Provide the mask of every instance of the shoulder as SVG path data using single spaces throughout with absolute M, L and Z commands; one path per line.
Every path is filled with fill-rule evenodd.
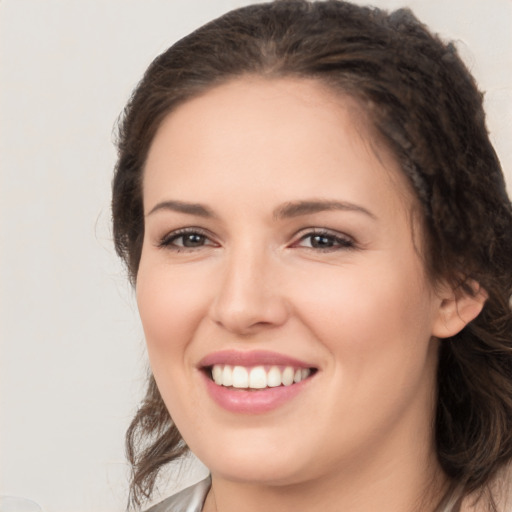
M 153 506 L 145 512 L 201 512 L 206 496 L 210 488 L 211 482 L 210 476 L 209 477 L 191 486 L 184 489 L 176 494 Z
M 493 480 L 490 483 L 488 487 L 481 492 L 476 492 L 472 495 L 467 496 L 464 500 L 459 512 L 487 512 L 491 511 L 502 512 L 512 512 L 512 464 L 509 464 L 500 470 Z
M 492 488 L 492 492 L 496 502 L 498 511 L 508 512 L 512 512 L 512 463 L 510 463 L 500 471 Z

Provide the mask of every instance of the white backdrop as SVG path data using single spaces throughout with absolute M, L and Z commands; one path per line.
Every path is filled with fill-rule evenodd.
M 143 338 L 132 293 L 112 248 L 109 210 L 111 173 L 115 158 L 112 136 L 115 121 L 130 93 L 151 60 L 180 37 L 210 19 L 234 7 L 251 3 L 237 0 L 0 0 L 0 298 L 1 304 L 0 331 L 0 494 L 21 495 L 39 502 L 46 512 L 123 511 L 127 499 L 127 469 L 123 452 L 123 434 L 141 394 L 146 365 Z M 419 17 L 443 36 L 456 41 L 486 94 L 489 128 L 511 185 L 512 181 L 512 0 L 373 0 L 379 7 L 411 6 Z M 198 471 L 181 480 L 181 484 L 198 476 Z

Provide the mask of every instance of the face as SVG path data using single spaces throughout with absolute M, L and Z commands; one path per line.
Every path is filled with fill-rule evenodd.
M 414 201 L 393 157 L 373 143 L 355 102 L 308 80 L 243 78 L 220 86 L 180 106 L 164 120 L 150 148 L 144 175 L 145 236 L 137 282 L 137 298 L 153 373 L 166 406 L 190 449 L 217 475 L 231 480 L 288 484 L 359 469 L 377 461 L 391 463 L 401 453 L 418 452 L 418 444 L 432 450 L 430 428 L 435 384 L 436 342 L 431 336 L 439 317 L 440 301 L 425 275 L 411 213 Z

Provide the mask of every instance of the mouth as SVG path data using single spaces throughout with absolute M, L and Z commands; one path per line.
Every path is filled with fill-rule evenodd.
M 207 392 L 216 404 L 231 413 L 248 415 L 268 413 L 286 404 L 295 402 L 295 397 L 303 395 L 310 386 L 309 383 L 320 369 L 305 362 L 285 354 L 262 350 L 243 351 L 239 350 L 224 350 L 209 354 L 200 361 L 198 367 L 205 383 Z
M 245 390 L 263 390 L 269 388 L 289 387 L 306 380 L 316 373 L 316 368 L 308 367 L 285 365 L 263 365 L 247 366 L 224 364 L 215 364 L 202 368 L 206 376 L 218 386 L 234 389 Z

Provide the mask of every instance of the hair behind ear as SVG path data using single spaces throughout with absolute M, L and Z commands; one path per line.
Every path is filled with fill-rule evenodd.
M 512 460 L 512 316 L 508 294 L 506 298 L 492 281 L 487 281 L 483 287 L 474 279 L 451 287 L 444 285 L 439 290 L 441 305 L 434 335 L 442 339 L 439 345 L 438 395 L 435 430 L 438 458 L 446 474 L 460 485 L 466 495 L 473 492 L 481 493 L 490 510 L 499 510 L 494 505 L 494 489 L 490 488 L 496 475 Z

